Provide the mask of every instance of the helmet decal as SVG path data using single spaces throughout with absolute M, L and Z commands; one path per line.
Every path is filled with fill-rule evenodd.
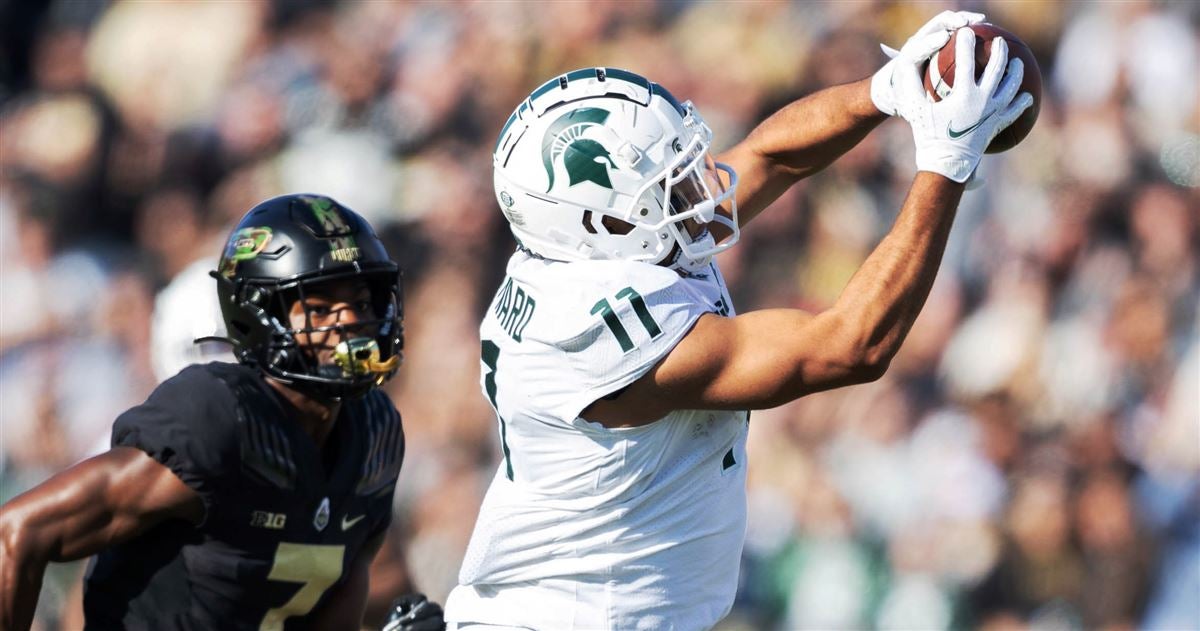
M 339 208 L 333 200 L 324 197 L 302 196 L 298 198 L 307 203 L 320 226 L 325 232 L 324 236 L 329 236 L 349 234 L 351 229 L 340 212 Z
M 548 192 L 553 189 L 555 177 L 554 172 L 554 160 L 561 156 L 569 178 L 569 187 L 584 181 L 590 181 L 602 187 L 612 189 L 605 162 L 611 167 L 617 168 L 608 151 L 597 141 L 582 137 L 589 128 L 601 126 L 609 116 L 609 111 L 599 108 L 581 108 L 567 113 L 548 127 L 542 142 L 543 161 L 549 180 Z
M 513 197 L 506 191 L 501 191 L 499 196 L 502 204 L 502 211 L 510 222 L 517 226 L 525 226 L 525 221 L 523 215 L 518 211 L 513 208 L 515 201 Z
M 351 262 L 357 260 L 361 257 L 361 253 L 353 236 L 347 236 L 330 239 L 331 257 L 332 260 L 338 262 Z
M 220 273 L 226 277 L 230 277 L 235 274 L 238 262 L 255 258 L 262 252 L 271 241 L 272 231 L 269 227 L 250 227 L 240 229 L 233 233 L 227 243 L 220 265 Z

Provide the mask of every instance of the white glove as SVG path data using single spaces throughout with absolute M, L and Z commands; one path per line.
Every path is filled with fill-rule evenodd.
M 893 73 L 898 64 L 922 63 L 930 58 L 946 44 L 954 31 L 965 26 L 983 21 L 984 14 L 961 11 L 943 11 L 923 25 L 904 45 L 899 51 L 882 44 L 880 49 L 892 59 L 873 75 L 871 83 L 871 98 L 876 107 L 885 114 L 897 115 L 897 100 L 894 94 Z
M 1016 96 L 1023 77 L 1023 65 L 1019 59 L 1008 60 L 1008 45 L 1002 37 L 993 39 L 990 57 L 979 83 L 975 83 L 975 33 L 968 27 L 957 32 L 954 86 L 947 97 L 935 103 L 924 88 L 920 72 L 921 62 L 911 63 L 901 53 L 893 75 L 897 112 L 912 125 L 916 150 L 917 170 L 936 172 L 960 183 L 968 179 L 981 160 L 985 149 L 998 133 L 1017 119 L 1034 102 L 1029 92 Z

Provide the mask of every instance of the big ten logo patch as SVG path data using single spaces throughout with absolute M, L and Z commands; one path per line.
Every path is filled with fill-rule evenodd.
M 252 511 L 250 526 L 275 530 L 282 530 L 285 526 L 287 517 L 285 513 L 275 513 L 264 511 L 257 511 Z

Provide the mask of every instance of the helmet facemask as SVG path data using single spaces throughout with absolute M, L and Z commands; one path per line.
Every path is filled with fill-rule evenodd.
M 695 272 L 707 265 L 712 256 L 735 245 L 740 235 L 738 226 L 735 194 L 738 180 L 736 172 L 727 165 L 715 162 L 708 151 L 712 132 L 700 121 L 704 133 L 693 136 L 687 146 L 680 148 L 676 141 L 677 156 L 662 170 L 660 179 L 647 182 L 637 197 L 637 201 L 657 204 L 661 208 L 664 199 L 668 202 L 659 222 L 643 227 L 655 231 L 667 229 L 676 246 L 667 256 L 671 267 L 688 272 Z M 714 221 L 725 226 L 733 233 L 730 238 L 718 245 L 709 228 Z M 717 208 L 728 205 L 730 216 L 717 212 Z M 720 171 L 727 174 L 730 184 L 726 187 L 720 176 Z
M 239 293 L 246 309 L 260 306 L 258 317 L 268 320 L 270 335 L 263 343 L 245 347 L 242 351 L 257 354 L 250 359 L 272 377 L 296 389 L 321 399 L 356 398 L 386 381 L 396 370 L 402 358 L 402 303 L 396 270 L 382 270 L 362 273 L 351 270 L 342 273 L 326 274 L 284 283 L 247 283 Z M 357 280 L 361 288 L 363 305 L 351 304 L 331 313 L 323 313 L 323 308 L 343 303 L 317 297 L 333 295 L 339 287 L 343 292 Z M 341 322 L 345 308 L 355 308 L 356 318 L 351 322 Z M 303 325 L 294 326 L 299 319 Z

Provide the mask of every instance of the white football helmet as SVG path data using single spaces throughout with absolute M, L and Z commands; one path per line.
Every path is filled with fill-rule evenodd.
M 681 104 L 664 88 L 630 72 L 613 68 L 587 68 L 566 73 L 542 85 L 517 107 L 501 131 L 494 153 L 494 190 L 518 243 L 533 253 L 549 259 L 565 261 L 620 259 L 667 265 L 684 272 L 700 271 L 714 255 L 736 244 L 739 236 L 735 196 L 738 176 L 730 166 L 714 162 L 709 154 L 712 132 L 689 101 Z M 718 245 L 707 227 L 714 220 L 732 230 L 732 235 Z M 728 174 L 729 186 L 724 185 L 718 171 Z
M 222 337 L 227 335 L 213 281 L 208 271 L 217 267 L 215 261 L 206 258 L 194 262 L 180 272 L 156 295 L 151 328 L 151 353 L 152 367 L 156 377 L 161 381 L 173 376 L 188 365 L 214 361 L 237 362 L 227 344 L 210 341 L 196 343 L 197 338 Z

